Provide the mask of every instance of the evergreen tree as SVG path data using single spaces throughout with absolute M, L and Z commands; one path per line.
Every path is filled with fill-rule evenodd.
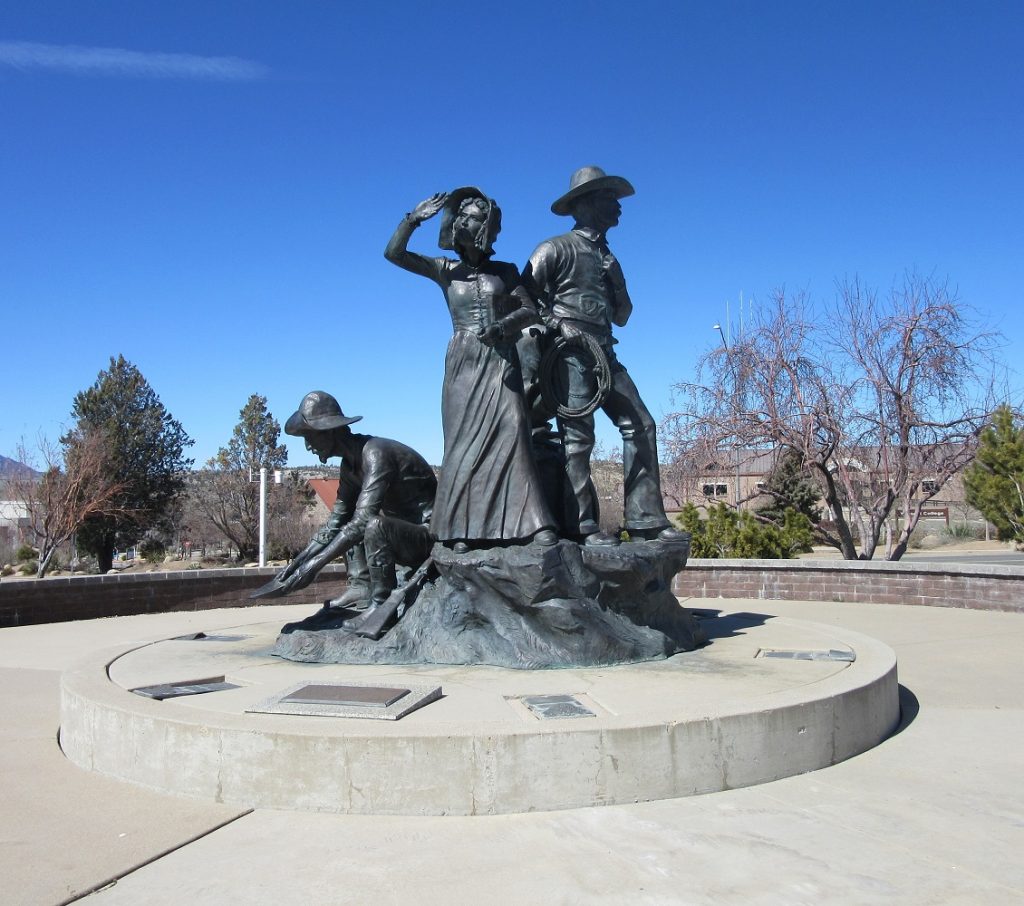
M 1005 404 L 995 411 L 991 425 L 981 432 L 979 448 L 974 463 L 964 472 L 964 484 L 967 502 L 980 511 L 997 529 L 1000 539 L 1007 540 L 1024 541 L 1024 427 L 1015 425 L 1014 412 Z
M 273 469 L 283 468 L 287 463 L 287 448 L 283 445 L 279 445 L 280 425 L 268 410 L 266 397 L 253 393 L 239 413 L 239 420 L 226 447 L 222 447 L 208 465 L 212 468 L 238 472 L 257 472 L 262 467 Z
M 786 509 L 791 509 L 806 516 L 813 526 L 820 520 L 820 503 L 822 496 L 820 489 L 814 481 L 807 476 L 801 455 L 795 450 L 785 450 L 769 475 L 762 493 L 771 498 L 770 502 L 756 508 L 755 512 L 759 517 L 779 526 L 784 525 Z
M 72 411 L 77 427 L 61 438 L 66 457 L 73 456 L 80 437 L 102 432 L 108 444 L 106 460 L 113 480 L 121 487 L 116 515 L 101 514 L 88 518 L 78 531 L 79 547 L 96 555 L 101 573 L 110 570 L 115 549 L 135 542 L 147 530 L 167 531 L 173 521 L 175 500 L 183 486 L 185 472 L 193 462 L 184 456 L 184 450 L 193 443 L 177 420 L 170 415 L 137 367 L 120 355 L 111 359 L 109 369 L 100 372 L 93 386 L 75 395 Z
M 196 476 L 191 492 L 194 504 L 238 550 L 241 559 L 253 559 L 259 554 L 259 471 L 263 466 L 269 470 L 282 469 L 287 465 L 287 448 L 278 443 L 281 427 L 268 410 L 266 397 L 253 393 L 242 409 L 230 440 L 207 464 L 207 468 Z M 281 521 L 298 522 L 308 502 L 303 489 L 293 481 L 279 487 L 275 486 L 268 497 L 268 534 L 280 536 Z M 284 538 L 271 538 L 271 543 L 289 547 Z

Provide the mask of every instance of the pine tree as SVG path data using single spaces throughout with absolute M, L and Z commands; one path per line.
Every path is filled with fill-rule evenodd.
M 820 503 L 822 496 L 820 489 L 816 483 L 808 477 L 804 469 L 801 454 L 792 450 L 785 450 L 769 475 L 762 493 L 771 498 L 771 502 L 756 508 L 757 515 L 781 527 L 785 521 L 785 510 L 791 509 L 806 516 L 814 525 L 820 520 Z
M 1000 539 L 1007 540 L 1024 541 L 1024 427 L 1015 425 L 1014 412 L 1005 404 L 995 412 L 991 425 L 982 432 L 975 462 L 964 472 L 964 484 L 967 502 L 980 511 L 997 529 Z
M 207 464 L 206 470 L 196 475 L 191 491 L 191 498 L 195 505 L 238 550 L 241 559 L 252 559 L 257 556 L 259 547 L 259 470 L 264 467 L 270 470 L 283 469 L 287 463 L 287 448 L 279 443 L 280 425 L 268 410 L 266 397 L 253 393 L 242 409 L 230 440 Z M 274 531 L 283 520 L 298 521 L 307 502 L 303 489 L 292 482 L 273 488 L 268 498 L 268 534 L 282 534 Z M 280 536 L 276 543 L 289 546 Z
M 170 415 L 137 367 L 120 355 L 111 359 L 109 369 L 100 372 L 95 383 L 75 396 L 72 411 L 77 427 L 61 438 L 66 456 L 73 456 L 80 437 L 102 432 L 108 445 L 106 461 L 114 479 L 121 488 L 117 503 L 118 515 L 97 515 L 86 520 L 78 531 L 79 547 L 96 555 L 101 573 L 109 570 L 116 547 L 134 544 L 146 530 L 168 531 L 173 518 L 176 499 L 184 484 L 184 474 L 193 462 L 184 456 L 184 450 L 193 443 L 177 420 Z

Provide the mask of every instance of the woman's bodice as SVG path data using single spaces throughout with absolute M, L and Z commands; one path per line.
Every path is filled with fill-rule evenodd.
M 516 287 L 509 287 L 501 274 L 480 270 L 473 270 L 459 265 L 450 273 L 450 281 L 445 290 L 454 330 L 466 329 L 474 331 L 484 328 L 510 314 L 522 305 L 522 301 L 509 293 Z

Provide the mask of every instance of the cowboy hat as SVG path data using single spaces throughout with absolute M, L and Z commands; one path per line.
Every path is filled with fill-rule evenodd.
M 603 190 L 612 190 L 618 199 L 636 194 L 633 187 L 625 178 L 607 175 L 603 169 L 595 166 L 585 166 L 573 173 L 570 179 L 570 187 L 569 191 L 556 200 L 551 206 L 552 212 L 558 215 L 568 215 L 571 202 L 584 195 L 593 192 Z
M 302 436 L 312 431 L 324 431 L 349 425 L 360 420 L 363 416 L 346 417 L 336 399 L 331 395 L 322 391 L 312 391 L 304 397 L 298 409 L 286 422 L 285 433 L 294 436 Z

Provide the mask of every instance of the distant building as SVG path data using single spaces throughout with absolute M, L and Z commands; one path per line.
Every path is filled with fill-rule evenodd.
M 28 522 L 28 510 L 22 503 L 8 499 L 0 499 L 0 544 L 6 547 L 16 547 L 25 541 L 25 532 Z
M 662 478 L 665 507 L 670 517 L 680 512 L 688 502 L 703 510 L 717 503 L 725 503 L 745 509 L 755 509 L 770 502 L 770 498 L 762 493 L 779 457 L 778 451 L 754 451 L 741 448 L 734 451 L 724 449 L 719 460 L 690 466 L 669 464 L 663 467 Z M 933 498 L 927 501 L 922 514 L 922 524 L 947 526 L 952 522 L 984 525 L 985 521 L 981 514 L 966 502 L 962 472 L 952 476 Z M 921 480 L 919 498 L 935 490 L 937 479 L 925 476 Z M 851 459 L 849 465 L 865 474 L 867 480 L 872 475 L 870 467 Z M 877 457 L 877 449 L 864 449 L 861 459 L 869 463 Z M 894 516 L 902 517 L 902 511 L 894 511 Z
M 28 511 L 24 504 L 12 498 L 12 492 L 7 482 L 28 478 L 37 479 L 41 478 L 42 473 L 16 460 L 0 455 L 0 544 L 11 547 L 15 547 L 25 542 L 28 522 Z
M 319 477 L 306 478 L 307 485 L 313 493 L 313 506 L 309 514 L 311 521 L 323 523 L 327 520 L 337 499 L 338 483 L 337 478 L 331 479 Z
M 737 455 L 725 449 L 721 460 L 686 471 L 673 464 L 662 465 L 662 486 L 665 509 L 670 519 L 679 514 L 687 503 L 692 503 L 702 511 L 717 503 L 738 504 L 743 509 L 753 509 L 768 504 L 771 498 L 760 493 L 765 486 L 778 458 L 776 451 L 752 451 L 740 449 Z M 964 522 L 983 527 L 985 522 L 981 514 L 966 503 L 962 475 L 954 476 L 925 507 L 921 522 L 923 526 L 936 528 Z M 592 475 L 601 505 L 601 527 L 606 530 L 615 530 L 621 521 L 623 500 L 623 480 L 622 463 L 610 460 L 595 460 L 592 464 Z M 304 468 L 295 470 L 313 492 L 315 502 L 308 519 L 315 523 L 323 523 L 329 516 L 336 499 L 338 483 L 337 477 L 324 477 L 331 469 Z M 923 491 L 927 493 L 932 480 L 926 477 L 921 482 Z M 863 458 L 871 459 L 867 452 Z

